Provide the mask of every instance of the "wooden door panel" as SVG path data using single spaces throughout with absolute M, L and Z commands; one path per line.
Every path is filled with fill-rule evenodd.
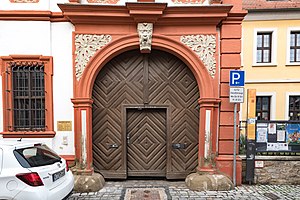
M 185 178 L 187 174 L 188 174 L 195 170 L 197 166 L 198 146 L 199 107 L 198 105 L 199 93 L 196 81 L 192 73 L 183 62 L 170 54 L 162 52 L 153 52 L 149 58 L 149 81 L 152 85 L 149 92 L 149 99 L 152 104 L 167 104 L 171 105 L 170 123 L 171 127 L 171 144 L 180 144 L 185 147 L 177 149 L 172 146 L 171 151 L 171 158 L 168 164 L 170 167 L 167 176 L 169 178 Z
M 103 174 L 105 178 L 126 178 L 127 176 L 125 161 L 124 145 L 122 142 L 122 104 L 141 104 L 143 100 L 143 83 L 142 79 L 143 75 L 143 57 L 133 52 L 129 52 L 129 53 L 121 55 L 115 58 L 104 67 L 96 78 L 93 89 L 93 130 L 93 163 L 95 171 Z
M 166 109 L 145 109 L 141 110 L 133 109 L 128 109 L 127 116 L 127 150 L 127 164 L 128 176 L 166 176 Z
M 132 171 L 128 174 L 142 175 L 146 173 L 149 175 L 164 174 L 169 178 L 185 178 L 185 175 L 195 170 L 197 166 L 198 144 L 199 110 L 198 102 L 199 94 L 197 83 L 192 73 L 184 63 L 174 56 L 165 52 L 154 50 L 149 54 L 142 54 L 137 50 L 133 50 L 122 54 L 113 59 L 105 65 L 95 80 L 92 97 L 94 101 L 93 106 L 93 162 L 95 171 L 102 173 L 105 178 L 127 178 L 127 170 Z M 163 115 L 158 111 L 154 109 L 153 113 L 147 113 L 143 110 L 139 112 L 128 112 L 131 116 L 138 115 L 132 118 L 132 122 L 124 127 L 124 120 L 130 120 L 123 117 L 124 109 L 123 105 L 156 105 L 169 107 L 168 118 L 164 109 Z M 123 129 L 129 128 L 133 133 L 131 147 L 126 143 Z M 161 132 L 162 128 L 166 126 L 165 121 L 167 117 L 169 121 L 169 140 L 167 141 L 165 137 L 166 132 Z M 156 149 L 162 150 L 156 152 L 159 156 L 153 159 L 151 153 L 156 151 Z M 172 148 L 178 144 L 185 148 Z M 143 134 L 139 135 L 136 130 L 143 130 Z M 144 125 L 137 128 L 137 124 L 144 122 Z M 143 154 L 143 160 L 138 156 Z M 144 120 L 137 121 L 138 117 Z M 130 156 L 126 149 L 131 151 Z M 155 138 L 151 133 L 155 132 Z M 149 145 L 150 141 L 154 146 Z M 143 146 L 137 142 L 142 142 Z

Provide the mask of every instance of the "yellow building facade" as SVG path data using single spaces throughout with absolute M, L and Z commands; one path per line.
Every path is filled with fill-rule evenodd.
M 300 11 L 297 9 L 291 9 L 285 10 L 271 9 L 269 10 L 248 10 L 248 14 L 242 24 L 242 54 L 241 54 L 243 70 L 245 71 L 245 92 L 248 89 L 256 89 L 257 100 L 262 102 L 257 102 L 257 108 L 256 116 L 258 120 L 262 119 L 271 120 L 299 120 L 299 114 L 297 110 L 300 112 L 299 108 L 300 92 Z M 242 121 L 247 119 L 247 102 L 245 97 L 245 102 L 241 106 L 241 111 L 240 115 Z
M 246 154 L 246 156 L 241 156 L 243 160 L 243 182 L 250 181 L 260 184 L 300 184 L 300 176 L 298 172 L 294 172 L 300 162 L 300 49 L 300 2 L 296 0 L 285 1 L 253 0 L 243 0 L 243 6 L 248 12 L 242 24 L 242 49 L 241 58 L 242 68 L 245 72 L 245 97 L 244 102 L 240 106 L 240 121 L 248 122 L 248 133 L 247 130 L 247 123 L 241 123 L 240 130 L 240 154 Z M 254 125 L 254 120 L 247 116 L 249 102 L 247 102 L 247 89 L 254 89 L 256 94 L 251 100 L 255 106 L 255 129 L 251 130 L 249 125 Z M 255 146 L 255 151 L 246 150 L 245 132 L 249 139 L 247 145 L 251 144 Z

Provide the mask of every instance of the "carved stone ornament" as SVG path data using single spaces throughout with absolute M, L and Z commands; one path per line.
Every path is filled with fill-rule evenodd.
M 10 0 L 10 2 L 15 3 L 37 3 L 41 0 Z
M 199 57 L 206 67 L 210 75 L 214 78 L 216 71 L 216 60 L 214 56 L 214 54 L 216 51 L 216 37 L 213 35 L 189 35 L 185 36 L 181 36 L 181 42 L 192 49 L 198 56 Z
M 140 47 L 140 51 L 143 53 L 150 53 L 151 51 L 152 39 L 153 27 L 153 23 L 138 23 L 137 29 L 139 36 Z
M 92 56 L 96 53 L 96 51 L 100 49 L 110 42 L 113 38 L 109 35 L 101 35 L 81 34 L 77 34 L 75 37 L 75 56 L 76 54 L 75 63 L 75 74 L 78 81 L 81 77 L 87 64 Z

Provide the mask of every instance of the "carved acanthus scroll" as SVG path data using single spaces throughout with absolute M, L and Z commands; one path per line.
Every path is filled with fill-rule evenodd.
M 150 53 L 151 51 L 152 40 L 153 28 L 153 23 L 138 23 L 137 30 L 139 35 L 140 51 L 143 53 Z
M 185 36 L 181 36 L 181 42 L 191 48 L 198 56 L 204 64 L 206 67 L 210 75 L 214 78 L 216 71 L 216 60 L 214 56 L 214 54 L 216 51 L 216 37 L 213 35 L 189 35 Z
M 75 63 L 75 74 L 78 81 L 81 77 L 87 64 L 92 56 L 96 53 L 96 51 L 100 49 L 111 41 L 112 37 L 109 35 L 101 35 L 81 34 L 77 34 L 75 37 L 75 56 L 76 54 Z

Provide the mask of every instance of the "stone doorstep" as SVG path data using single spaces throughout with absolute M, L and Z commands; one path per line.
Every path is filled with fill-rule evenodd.
M 102 175 L 97 173 L 93 173 L 92 175 L 74 175 L 74 192 L 81 193 L 97 192 L 104 187 L 105 181 Z
M 205 174 L 193 173 L 187 176 L 185 181 L 186 185 L 190 190 L 197 191 L 226 191 L 234 189 L 234 186 L 232 182 L 227 176 L 219 174 Z

